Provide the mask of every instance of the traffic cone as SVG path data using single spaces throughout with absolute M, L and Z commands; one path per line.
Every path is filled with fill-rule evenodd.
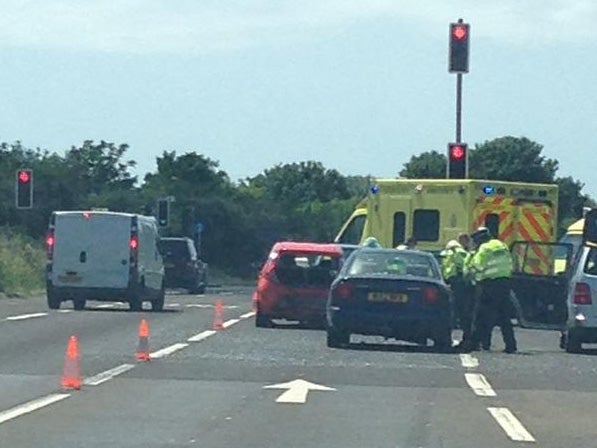
M 220 330 L 224 329 L 223 322 L 223 306 L 222 301 L 218 299 L 215 303 L 215 308 L 213 324 L 213 330 Z
M 256 312 L 257 310 L 257 304 L 258 298 L 257 291 L 254 291 L 253 295 L 252 296 L 252 312 Z
M 147 321 L 143 318 L 140 323 L 139 330 L 139 339 L 138 346 L 136 352 L 136 359 L 140 361 L 150 361 L 151 359 L 149 351 L 149 327 Z
M 80 359 L 78 347 L 78 341 L 76 336 L 71 335 L 69 339 L 65 355 L 65 361 L 63 373 L 61 380 L 61 384 L 62 388 L 80 390 L 82 385 L 80 363 Z

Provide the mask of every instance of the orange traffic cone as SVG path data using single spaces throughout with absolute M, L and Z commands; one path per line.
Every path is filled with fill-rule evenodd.
M 61 382 L 61 386 L 66 389 L 71 389 L 80 390 L 82 385 L 79 353 L 77 336 L 71 335 L 69 339 L 66 351 L 64 368 Z
M 213 324 L 213 330 L 220 330 L 224 329 L 223 322 L 223 306 L 222 301 L 218 299 L 215 303 L 215 308 Z
M 147 321 L 143 318 L 140 323 L 139 330 L 139 339 L 138 346 L 136 352 L 136 359 L 140 361 L 150 361 L 151 359 L 149 351 L 149 327 Z
M 257 310 L 257 304 L 258 298 L 257 291 L 255 291 L 252 296 L 252 312 L 256 312 Z

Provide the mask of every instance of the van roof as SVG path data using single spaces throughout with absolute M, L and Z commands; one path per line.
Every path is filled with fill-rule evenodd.
M 122 216 L 126 217 L 141 216 L 135 214 L 119 212 L 106 211 L 88 210 L 80 210 L 78 211 L 54 211 L 53 213 L 58 216 L 69 215 L 77 215 L 85 213 L 89 214 L 98 215 L 105 215 Z
M 275 243 L 272 250 L 278 252 L 286 251 L 293 252 L 298 252 L 308 254 L 321 254 L 342 256 L 343 253 L 341 248 L 337 244 L 329 243 L 296 242 L 283 241 Z

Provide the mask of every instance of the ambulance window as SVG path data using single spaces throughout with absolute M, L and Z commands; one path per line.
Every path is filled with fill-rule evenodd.
M 437 241 L 439 238 L 439 229 L 440 223 L 438 210 L 428 210 L 420 209 L 414 211 L 413 231 L 413 235 L 417 241 Z
M 497 214 L 488 214 L 485 219 L 485 225 L 488 229 L 490 231 L 491 235 L 495 237 L 499 237 L 499 215 Z
M 393 248 L 405 242 L 405 212 L 396 212 L 394 215 L 393 240 Z
M 338 240 L 339 243 L 350 244 L 359 244 L 362 236 L 364 225 L 365 225 L 366 215 L 359 215 L 354 218 L 348 225 Z

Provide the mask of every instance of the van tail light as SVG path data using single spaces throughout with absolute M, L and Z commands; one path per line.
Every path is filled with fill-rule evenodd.
M 573 301 L 574 304 L 581 305 L 591 305 L 592 303 L 591 291 L 589 285 L 585 283 L 577 283 L 575 286 Z
M 46 248 L 47 256 L 48 260 L 52 260 L 55 243 L 55 237 L 54 232 L 55 231 L 51 230 L 47 233 L 46 240 Z
M 130 267 L 132 268 L 136 267 L 138 259 L 139 240 L 136 231 L 132 231 L 131 234 L 129 242 L 130 254 Z
M 433 287 L 425 287 L 420 291 L 422 292 L 423 302 L 426 304 L 433 304 L 438 302 L 440 297 L 440 294 L 437 288 Z
M 335 286 L 331 291 L 332 298 L 344 300 L 354 298 L 354 288 L 352 284 L 346 282 L 342 282 Z

